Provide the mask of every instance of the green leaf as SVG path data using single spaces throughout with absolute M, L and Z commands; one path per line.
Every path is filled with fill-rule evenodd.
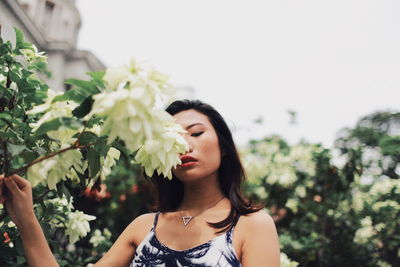
M 0 119 L 5 121 L 9 123 L 12 123 L 19 126 L 26 126 L 24 125 L 26 124 L 21 121 L 12 117 L 9 113 L 5 112 L 1 113 L 0 114 Z
M 61 182 L 57 184 L 56 187 L 57 195 L 59 198 L 63 198 L 63 192 L 64 182 Z
M 77 108 L 75 108 L 72 112 L 73 115 L 78 118 L 82 118 L 86 115 L 91 111 L 94 100 L 90 96 L 86 98 L 85 99 Z
M 103 119 L 102 117 L 98 116 L 99 117 L 95 117 L 89 120 L 87 124 L 87 128 L 91 128 L 95 125 L 97 124 L 101 124 L 101 123 Z
M 15 48 L 19 50 L 20 49 L 29 49 L 33 50 L 32 44 L 25 42 L 24 37 L 24 36 L 21 30 L 20 30 L 15 27 L 14 26 L 14 30 L 16 35 L 16 46 Z
M 96 72 L 92 72 L 86 73 L 94 80 L 92 80 L 95 85 L 101 88 L 105 88 L 105 84 L 103 78 L 105 74 L 105 71 L 100 71 Z
M 105 76 L 105 71 L 99 71 L 95 72 L 88 72 L 87 74 L 95 80 L 103 80 L 104 74 Z
M 85 145 L 90 144 L 96 142 L 98 138 L 96 134 L 95 134 L 92 132 L 86 131 L 81 134 L 81 136 L 80 133 L 75 135 L 74 137 L 77 137 L 80 135 L 79 142 L 80 145 Z
M 16 145 L 9 143 L 7 145 L 8 150 L 11 154 L 13 157 L 20 154 L 20 153 L 26 149 L 27 149 L 25 145 Z
M 75 102 L 80 104 L 81 103 L 87 98 L 93 95 L 101 92 L 94 81 L 86 81 L 74 79 L 70 79 L 65 82 L 66 84 L 70 84 L 75 86 L 74 88 L 66 92 L 62 95 L 57 96 L 53 99 L 53 103 L 59 101 L 64 101 L 71 100 Z
M 82 124 L 78 119 L 66 117 L 59 117 L 61 118 L 54 119 L 50 121 L 44 123 L 36 130 L 35 135 L 36 136 L 40 136 L 50 131 L 58 130 L 61 127 L 65 127 L 73 129 L 78 129 Z
M 87 154 L 88 161 L 89 177 L 92 178 L 96 177 L 97 174 L 100 170 L 100 153 L 98 153 L 97 151 L 90 149 Z

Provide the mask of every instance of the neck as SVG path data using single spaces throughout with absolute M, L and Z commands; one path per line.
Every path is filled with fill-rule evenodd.
M 220 188 L 217 175 L 216 177 L 211 177 L 208 179 L 202 179 L 199 181 L 192 183 L 188 183 L 184 185 L 184 194 L 182 202 L 178 210 L 195 211 L 201 211 L 208 208 L 219 200 L 221 200 L 224 196 Z

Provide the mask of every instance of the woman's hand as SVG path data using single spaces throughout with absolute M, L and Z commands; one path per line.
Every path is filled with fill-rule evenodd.
M 22 230 L 24 223 L 28 221 L 33 217 L 35 217 L 33 209 L 32 190 L 30 182 L 23 178 L 17 175 L 13 175 L 9 177 L 4 177 L 4 175 L 0 175 L 0 203 L 4 204 L 13 221 L 20 230 Z M 7 188 L 8 194 L 4 194 Z

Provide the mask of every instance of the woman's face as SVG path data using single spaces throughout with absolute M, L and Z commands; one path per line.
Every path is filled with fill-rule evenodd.
M 181 111 L 173 116 L 178 124 L 180 124 L 187 132 L 184 136 L 189 146 L 189 152 L 180 156 L 182 163 L 173 170 L 174 175 L 183 182 L 192 182 L 205 177 L 209 177 L 215 175 L 217 178 L 217 173 L 221 163 L 221 153 L 217 135 L 207 116 L 195 110 L 191 109 L 189 110 Z

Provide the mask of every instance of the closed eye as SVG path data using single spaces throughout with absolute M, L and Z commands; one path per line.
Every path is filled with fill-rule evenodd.
M 196 137 L 199 136 L 205 132 L 195 132 L 197 133 L 193 133 L 190 135 Z

